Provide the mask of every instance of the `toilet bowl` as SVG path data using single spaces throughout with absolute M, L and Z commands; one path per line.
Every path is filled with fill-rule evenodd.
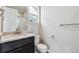
M 48 49 L 46 45 L 41 43 L 37 44 L 37 50 L 41 53 L 46 53 Z
M 39 39 L 40 39 L 39 35 L 36 35 L 35 38 L 35 45 L 38 52 L 42 53 L 46 53 L 48 50 L 47 45 L 46 45 L 42 43 L 38 43 L 40 42 Z

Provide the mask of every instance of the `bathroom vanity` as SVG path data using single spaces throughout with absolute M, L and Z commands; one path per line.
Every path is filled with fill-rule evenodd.
M 31 13 L 30 8 L 28 7 L 24 6 L 26 7 L 20 6 L 2 6 L 1 13 L 0 15 L 2 16 L 0 17 L 1 21 L 0 23 L 1 23 L 0 29 L 1 27 L 1 33 L 6 33 L 6 35 L 1 34 L 0 37 L 0 53 L 33 53 L 34 51 L 34 41 L 35 34 L 36 34 L 40 33 L 39 32 L 39 25 L 38 20 L 39 22 L 38 13 L 36 12 L 39 12 L 39 7 L 31 7 L 31 9 L 35 10 Z M 29 33 L 22 33 L 24 32 L 31 32 Z M 33 19 L 30 17 L 31 15 L 33 18 Z M 31 33 L 36 33 L 34 34 Z
M 19 35 L 9 36 L 11 37 L 7 36 L 4 36 L 2 37 L 2 41 L 0 43 L 0 53 L 34 53 L 34 35 L 32 34 L 21 34 L 23 35 L 17 34 Z

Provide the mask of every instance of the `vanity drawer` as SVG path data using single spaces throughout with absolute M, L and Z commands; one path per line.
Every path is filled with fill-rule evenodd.
M 18 48 L 11 51 L 5 52 L 8 53 L 34 53 L 35 52 L 34 49 L 34 44 L 32 43 L 28 43 L 30 44 L 27 44 L 23 46 Z
M 0 47 L 1 45 L 1 52 L 3 53 L 8 51 L 13 50 L 20 47 L 30 43 L 34 43 L 34 37 L 28 37 L 30 38 L 25 38 L 14 41 L 9 42 L 1 44 Z

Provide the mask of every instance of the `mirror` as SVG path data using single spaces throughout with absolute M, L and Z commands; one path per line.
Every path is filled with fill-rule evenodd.
M 5 10 L 3 17 L 4 15 L 3 28 L 3 32 L 14 32 L 18 30 L 19 31 L 23 31 L 27 29 L 27 14 L 26 16 L 27 9 L 23 10 L 25 9 L 21 9 L 24 7 L 18 6 L 14 6 L 10 7 L 12 6 L 6 6 L 8 7 L 4 7 L 4 11 Z
M 39 7 L 37 6 L 4 6 L 3 8 L 4 12 L 3 17 L 4 18 L 2 24 L 2 30 L 3 28 L 2 32 L 26 32 L 24 31 L 29 32 L 36 33 L 36 35 L 39 31 Z

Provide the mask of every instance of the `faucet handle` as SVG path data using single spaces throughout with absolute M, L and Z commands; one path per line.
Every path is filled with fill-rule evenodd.
M 49 36 L 55 40 L 55 35 L 54 35 Z

